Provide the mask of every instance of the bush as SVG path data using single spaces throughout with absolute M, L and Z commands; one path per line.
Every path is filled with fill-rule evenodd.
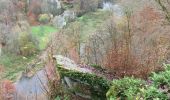
M 118 80 L 114 80 L 111 87 L 107 93 L 106 95 L 109 100 L 120 98 L 124 100 L 133 100 L 141 93 L 141 89 L 144 88 L 145 84 L 145 82 L 139 79 L 131 78 L 125 77 L 127 78 L 125 78 Z
M 162 92 L 157 88 L 153 86 L 149 86 L 145 91 L 144 89 L 144 97 L 145 99 L 143 100 L 168 100 L 168 99 L 167 95 Z
M 38 49 L 36 41 L 31 35 L 32 34 L 27 33 L 23 33 L 19 35 L 19 39 L 18 40 L 19 46 L 20 54 L 24 56 L 28 56 L 32 54 L 36 53 L 36 52 Z
M 167 100 L 169 99 L 168 95 L 170 88 L 170 77 L 169 79 L 170 75 L 170 71 L 169 67 L 170 68 L 169 64 L 164 64 L 165 68 L 165 71 L 157 73 L 155 73 L 155 72 L 151 74 L 153 75 L 149 78 L 152 82 L 151 86 L 148 87 L 144 92 L 144 96 L 146 100 L 154 99 L 158 99 L 159 97 L 159 100 Z
M 170 88 L 170 68 L 169 70 L 170 66 L 169 64 L 164 64 L 165 68 L 165 71 L 157 73 L 153 72 L 155 73 L 152 73 L 152 77 L 151 75 L 150 80 L 152 80 L 153 81 L 153 85 L 158 88 L 166 85 L 167 86 Z
M 49 15 L 47 14 L 40 14 L 39 16 L 39 20 L 38 18 L 39 22 L 40 22 L 44 24 L 47 24 L 50 20 L 51 19 Z
M 168 96 L 170 89 L 170 68 L 169 70 L 170 66 L 169 64 L 164 64 L 165 68 L 165 71 L 157 73 L 154 72 L 149 78 L 147 85 L 146 82 L 139 79 L 132 78 L 128 78 L 128 77 L 118 80 L 114 80 L 112 85 L 110 89 L 109 90 L 106 95 L 109 100 L 120 98 L 124 100 L 124 99 L 133 100 L 135 99 L 140 100 L 138 99 L 147 100 L 169 100 L 170 97 Z
M 169 87 L 170 87 L 170 71 L 166 71 L 164 72 L 160 72 L 159 74 L 153 73 L 152 77 L 149 78 L 153 81 L 153 84 L 157 87 L 161 86 L 166 85 Z
M 14 97 L 14 96 L 10 94 L 14 94 L 16 91 L 14 84 L 11 82 L 13 81 L 5 80 L 1 82 L 0 85 L 0 100 L 7 100 L 15 98 Z

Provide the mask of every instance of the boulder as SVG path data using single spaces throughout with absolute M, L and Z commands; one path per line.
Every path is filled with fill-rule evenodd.
M 66 26 L 66 22 L 65 18 L 61 15 L 57 16 L 56 15 L 52 21 L 53 26 L 59 28 L 64 28 L 62 27 Z
M 88 69 L 79 67 L 74 61 L 68 58 L 61 55 L 54 55 L 53 57 L 56 59 L 57 63 L 57 64 L 62 65 L 63 68 L 68 70 L 72 70 L 85 73 L 91 73 L 92 71 Z
M 75 20 L 76 16 L 75 12 L 71 10 L 66 10 L 65 12 L 64 10 L 63 17 L 65 18 L 66 22 L 71 22 Z

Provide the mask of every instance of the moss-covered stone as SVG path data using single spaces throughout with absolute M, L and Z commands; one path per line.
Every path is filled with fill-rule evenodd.
M 86 85 L 88 84 L 90 88 L 92 98 L 94 99 L 101 100 L 99 99 L 104 100 L 106 99 L 106 93 L 109 89 L 111 85 L 111 82 L 106 79 L 102 77 L 100 77 L 94 74 L 86 73 L 79 72 L 71 70 L 69 70 L 65 69 L 60 66 L 57 67 L 57 68 L 62 78 L 67 77 L 68 77 L 75 80 L 80 83 L 82 84 L 86 84 Z

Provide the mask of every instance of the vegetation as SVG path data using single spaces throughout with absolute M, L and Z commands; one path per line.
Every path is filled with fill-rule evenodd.
M 105 94 L 108 90 L 111 84 L 112 83 L 104 78 L 91 74 L 78 72 L 72 71 L 67 70 L 62 68 L 63 67 L 58 67 L 58 70 L 60 74 L 62 77 L 66 76 L 71 78 L 75 80 L 77 80 L 81 82 L 83 83 L 81 84 L 88 84 L 91 88 L 92 97 L 94 97 L 94 96 L 98 98 L 99 99 L 105 98 Z
M 36 56 L 28 57 L 27 58 L 22 56 L 17 56 L 16 58 L 16 55 L 6 54 L 4 56 L 3 54 L 0 58 L 1 59 L 0 61 L 0 65 L 4 66 L 4 70 L 1 74 L 0 80 L 1 79 L 7 79 L 15 81 L 20 75 L 20 72 L 26 69 L 26 67 L 25 65 L 29 64 L 27 63 L 31 63 L 31 62 L 34 58 Z
M 29 99 L 35 99 L 27 95 L 37 94 L 37 91 L 33 91 L 34 89 L 26 89 L 23 94 L 19 89 L 19 87 L 22 91 L 28 81 L 31 86 L 40 83 L 44 86 L 44 91 L 41 91 L 39 96 L 34 97 L 37 99 L 47 98 L 50 100 L 72 100 L 76 99 L 84 100 L 89 99 L 100 100 L 170 100 L 170 65 L 168 64 L 170 59 L 170 24 L 170 0 L 86 0 L 0 0 L 0 100 L 12 100 L 17 91 L 22 100 Z M 87 73 L 84 73 L 78 70 L 69 70 L 64 67 L 71 67 L 70 63 L 77 69 L 87 69 Z M 55 66 L 55 60 L 62 62 L 64 66 Z M 72 81 L 69 87 L 66 81 L 68 77 Z M 62 59 L 55 59 L 52 57 L 57 57 L 59 54 Z M 41 78 L 45 80 L 40 80 L 38 74 L 41 74 Z M 41 85 L 35 85 L 35 90 L 40 86 Z M 67 88 L 72 86 L 75 88 L 69 89 Z
M 136 100 L 143 98 L 141 99 L 148 100 L 152 100 L 156 99 L 163 100 L 168 100 L 169 82 L 169 76 L 168 76 L 170 73 L 168 69 L 167 70 L 159 73 L 153 73 L 151 76 L 149 81 L 147 82 L 143 80 L 140 79 L 130 78 L 127 77 L 119 80 L 113 80 L 113 82 L 111 87 L 107 93 L 107 98 L 110 100 L 114 99 L 118 99 L 119 98 L 124 100 L 128 99 L 129 100 L 134 99 L 138 99 Z M 169 66 L 168 64 L 167 66 Z
M 94 32 L 95 32 L 96 29 L 102 27 L 102 24 L 104 24 L 105 20 L 106 19 L 110 16 L 109 15 L 108 13 L 104 11 L 99 9 L 100 10 L 98 10 L 95 12 L 90 12 L 86 14 L 83 16 L 79 17 L 77 21 L 80 22 L 81 28 L 82 26 L 81 34 L 83 34 L 83 36 L 86 40 L 89 35 L 90 34 Z
M 38 18 L 39 22 L 40 22 L 45 24 L 49 22 L 50 20 L 50 16 L 47 14 L 42 14 L 40 15 L 39 16 L 39 20 Z
M 125 100 L 127 99 L 128 100 L 136 99 L 140 94 L 138 93 L 140 93 L 142 88 L 144 88 L 145 82 L 139 79 L 131 78 L 125 77 L 127 78 L 125 78 L 118 80 L 114 80 L 112 85 L 110 89 L 107 93 L 107 98 L 108 96 L 109 100 L 120 98 L 120 99 Z
M 32 26 L 31 28 L 33 36 L 40 38 L 38 39 L 39 45 L 40 50 L 46 49 L 45 48 L 49 40 L 50 36 L 52 36 L 52 33 L 59 31 L 55 28 L 51 26 L 47 25 L 41 25 L 39 26 Z

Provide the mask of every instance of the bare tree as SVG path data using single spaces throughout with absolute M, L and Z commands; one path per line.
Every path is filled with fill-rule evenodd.
M 168 22 L 170 22 L 170 10 L 169 12 L 170 8 L 170 0 L 155 0 L 161 8 L 165 15 Z

